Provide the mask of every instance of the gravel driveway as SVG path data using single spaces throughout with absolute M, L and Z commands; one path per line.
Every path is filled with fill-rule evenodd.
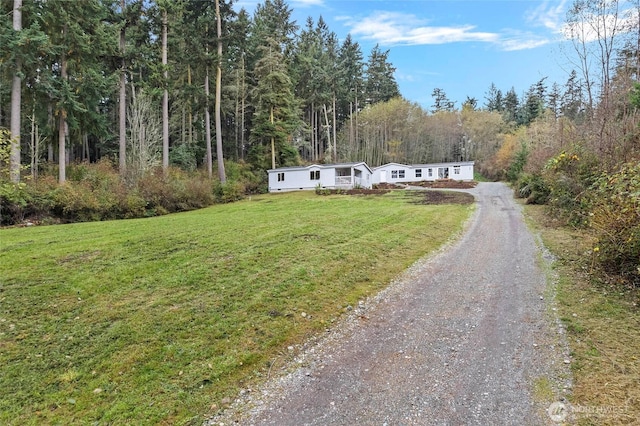
M 289 366 L 288 373 L 272 378 L 263 388 L 247 392 L 220 417 L 211 420 L 208 424 L 279 425 L 533 425 L 554 424 L 546 411 L 551 401 L 534 396 L 535 383 L 543 377 L 553 378 L 564 365 L 566 356 L 562 355 L 562 337 L 551 315 L 546 295 L 547 285 L 540 248 L 524 223 L 520 207 L 513 202 L 511 189 L 500 183 L 482 183 L 470 192 L 476 196 L 478 207 L 463 236 L 438 254 L 418 262 L 386 290 L 370 301 L 362 302 L 340 326 L 306 348 Z

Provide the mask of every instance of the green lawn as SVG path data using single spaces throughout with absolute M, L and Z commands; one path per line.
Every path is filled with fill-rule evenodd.
M 200 424 L 223 399 L 235 396 L 240 388 L 264 379 L 270 361 L 289 345 L 296 344 L 325 327 L 359 299 L 377 291 L 418 258 L 437 248 L 459 231 L 473 208 L 468 205 L 427 206 L 411 203 L 401 191 L 378 196 L 318 196 L 310 192 L 268 195 L 192 212 L 147 219 L 22 228 L 0 229 L 0 424 Z

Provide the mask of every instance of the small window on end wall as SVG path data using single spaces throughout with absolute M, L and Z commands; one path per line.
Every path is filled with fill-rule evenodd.
M 285 176 L 284 172 L 279 172 L 278 175 L 278 179 L 279 183 L 280 181 L 284 181 L 285 180 Z
M 460 166 L 455 166 L 453 167 L 454 175 L 459 175 L 460 173 Z
M 417 178 L 421 178 L 422 176 L 422 169 L 415 169 L 415 177 Z
M 310 171 L 310 180 L 320 180 L 320 171 L 318 170 L 316 171 Z

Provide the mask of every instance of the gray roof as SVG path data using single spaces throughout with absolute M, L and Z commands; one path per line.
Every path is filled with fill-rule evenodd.
M 359 166 L 363 166 L 367 168 L 371 172 L 372 172 L 371 168 L 367 164 L 363 162 L 351 162 L 347 163 L 325 164 L 313 164 L 305 166 L 298 166 L 284 167 L 273 169 L 266 170 L 269 172 L 282 172 L 286 171 L 307 170 L 313 168 L 331 169 L 340 168 L 349 168 Z

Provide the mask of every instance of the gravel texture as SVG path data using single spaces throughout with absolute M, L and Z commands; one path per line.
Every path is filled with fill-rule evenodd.
M 294 355 L 276 371 L 269 372 L 270 378 L 260 389 L 247 389 L 220 415 L 207 421 L 207 425 L 495 425 L 537 425 L 554 424 L 546 409 L 552 401 L 533 395 L 541 377 L 548 379 L 557 397 L 570 390 L 569 361 L 561 327 L 553 315 L 553 284 L 548 269 L 549 258 L 525 225 L 520 207 L 513 201 L 511 189 L 500 183 L 482 183 L 468 191 L 476 197 L 477 208 L 463 235 L 437 254 L 419 261 L 376 297 L 360 303 L 348 316 L 325 335 L 309 342 L 303 348 L 289 348 Z

